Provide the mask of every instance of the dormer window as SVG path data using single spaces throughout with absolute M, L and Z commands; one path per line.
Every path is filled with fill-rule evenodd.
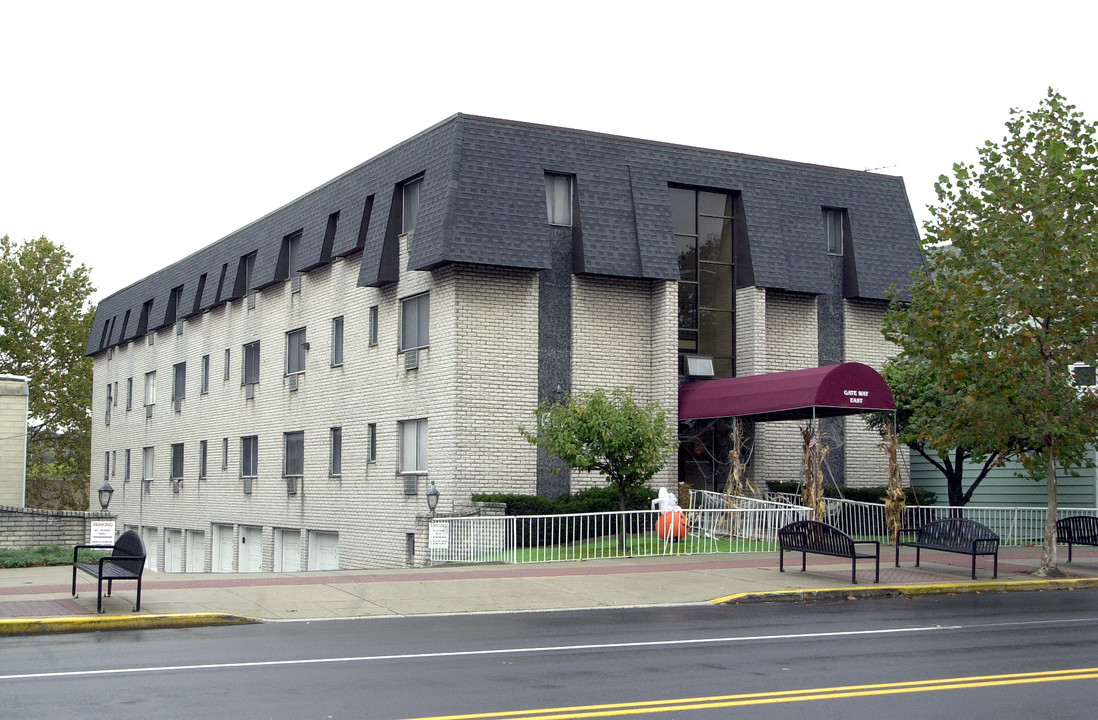
M 845 240 L 846 213 L 845 209 L 825 208 L 823 209 L 826 230 L 827 244 L 827 253 L 835 255 L 843 255 Z
M 412 233 L 415 229 L 420 201 L 420 195 L 422 183 L 422 177 L 415 180 L 405 183 L 403 187 L 402 204 L 403 211 L 402 220 L 402 234 Z
M 568 175 L 546 173 L 545 180 L 546 201 L 548 220 L 550 225 L 571 227 L 572 223 L 572 177 Z

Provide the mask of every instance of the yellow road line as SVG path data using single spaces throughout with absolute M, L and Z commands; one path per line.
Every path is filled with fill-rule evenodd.
M 633 715 L 754 705 L 861 697 L 881 695 L 963 689 L 1088 679 L 1098 679 L 1098 668 L 1075 669 L 940 679 L 794 690 L 607 704 L 425 717 L 413 720 L 479 720 L 513 718 L 528 720 L 572 720 L 584 718 Z

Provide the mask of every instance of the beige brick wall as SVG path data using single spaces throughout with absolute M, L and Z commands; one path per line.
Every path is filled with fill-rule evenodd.
M 880 371 L 886 359 L 896 354 L 898 348 L 884 338 L 880 328 L 888 305 L 883 301 L 847 300 L 844 304 L 844 321 L 845 325 L 844 354 L 846 361 L 864 363 Z M 880 436 L 866 427 L 863 416 L 849 416 L 845 421 L 846 483 L 850 486 L 881 486 L 887 484 L 887 458 L 878 445 L 881 441 Z M 906 483 L 909 477 L 910 452 L 906 447 L 901 449 L 900 458 Z
M 28 397 L 28 382 L 22 377 L 0 376 L 0 506 L 22 507 L 25 503 L 25 482 Z
M 812 296 L 798 295 L 769 290 L 765 294 L 765 345 L 762 352 L 766 360 L 765 364 L 755 364 L 759 371 L 755 374 L 801 369 L 818 366 L 818 345 L 816 299 Z M 768 422 L 755 424 L 755 450 L 751 470 L 752 481 L 761 489 L 767 482 L 776 481 L 794 482 L 799 480 L 802 442 L 798 422 Z
M 669 423 L 677 423 L 677 284 L 673 282 L 574 276 L 573 281 L 573 391 L 579 393 L 598 389 L 630 391 L 639 403 L 657 402 L 665 409 Z M 673 455 L 664 469 L 652 479 L 652 487 L 673 487 L 677 478 L 676 460 Z M 600 475 L 573 473 L 572 491 L 605 483 Z

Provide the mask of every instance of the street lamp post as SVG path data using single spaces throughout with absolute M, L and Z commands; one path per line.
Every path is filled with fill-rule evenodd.
M 114 490 L 110 484 L 108 479 L 105 479 L 103 484 L 98 490 L 98 497 L 103 511 L 106 511 L 110 503 Z
M 431 486 L 426 493 L 426 498 L 429 510 L 431 516 L 434 516 L 438 504 L 440 493 L 432 480 Z

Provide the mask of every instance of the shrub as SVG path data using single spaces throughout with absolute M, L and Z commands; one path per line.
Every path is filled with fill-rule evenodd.
M 557 515 L 615 512 L 619 511 L 619 499 L 618 488 L 611 486 L 600 486 L 550 500 L 539 496 L 500 493 L 490 494 L 474 494 L 471 499 L 475 502 L 494 502 L 506 504 L 506 514 L 510 516 Z M 518 539 L 519 547 L 557 544 L 562 537 L 574 540 L 585 540 L 600 536 L 617 534 L 620 516 L 615 516 L 597 525 L 564 519 L 549 521 L 534 526 L 523 524 L 523 537 Z M 645 487 L 631 486 L 627 492 L 627 510 L 648 510 L 657 493 Z M 628 532 L 644 532 L 651 523 L 651 518 L 633 518 Z
M 16 568 L 46 566 L 67 565 L 72 563 L 73 557 L 73 550 L 72 546 L 50 545 L 14 549 L 0 549 L 0 568 Z M 96 561 L 101 557 L 108 554 L 101 551 L 84 551 L 81 555 L 81 561 Z
M 872 503 L 883 504 L 884 499 L 887 495 L 887 487 L 858 487 L 854 488 L 846 487 L 842 488 L 841 497 L 847 500 Z M 921 488 L 904 488 L 906 504 L 925 506 L 937 504 L 937 493 Z M 799 494 L 800 490 L 799 483 L 791 482 L 770 482 L 766 485 L 771 492 L 794 494 Z M 829 486 L 824 489 L 825 497 L 839 498 L 840 494 L 835 488 Z

